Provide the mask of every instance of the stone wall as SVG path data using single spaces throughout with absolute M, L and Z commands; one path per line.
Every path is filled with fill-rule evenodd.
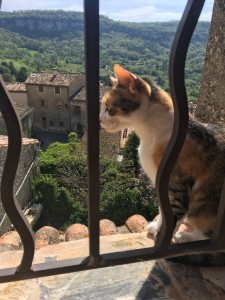
M 30 202 L 31 198 L 31 182 L 33 178 L 39 174 L 39 168 L 38 164 L 36 160 L 39 149 L 39 142 L 34 139 L 23 138 L 22 148 L 20 160 L 16 176 L 15 184 L 14 189 L 17 195 L 17 199 L 22 209 Z M 0 180 L 1 178 L 7 152 L 8 141 L 7 136 L 0 136 Z M 10 230 L 11 226 L 11 223 L 9 219 L 4 217 L 5 213 L 0 198 L 0 224 L 1 224 L 0 231 L 0 237 L 4 233 Z M 29 173 L 28 172 L 31 166 L 32 167 Z M 3 219 L 4 218 L 4 220 L 2 224 L 1 223 Z
M 196 110 L 196 117 L 201 121 L 205 123 L 210 123 L 225 126 L 225 57 L 225 0 L 215 0 L 214 6 L 211 25 L 206 53 L 204 66 L 202 74 L 201 81 L 198 104 Z

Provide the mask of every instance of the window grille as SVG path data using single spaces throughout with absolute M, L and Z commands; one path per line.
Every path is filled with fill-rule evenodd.
M 168 197 L 168 185 L 169 177 L 183 144 L 187 130 L 188 122 L 188 112 L 187 99 L 184 80 L 184 69 L 187 50 L 205 0 L 189 0 L 187 4 L 177 30 L 171 52 L 169 68 L 169 78 L 172 98 L 174 102 L 175 118 L 172 136 L 161 163 L 157 174 L 156 187 L 161 209 L 163 221 L 157 244 L 152 248 L 147 248 L 100 255 L 99 250 L 99 134 L 99 27 L 99 0 L 84 0 L 84 6 L 85 29 L 86 89 L 88 131 L 87 132 L 88 168 L 88 209 L 89 215 L 88 219 L 89 225 L 89 256 L 85 257 L 54 262 L 49 262 L 32 265 L 34 254 L 34 233 L 17 203 L 13 190 L 13 185 L 21 150 L 21 126 L 2 78 L 0 84 L 0 109 L 5 121 L 8 131 L 9 145 L 1 183 L 1 197 L 4 208 L 11 221 L 21 237 L 24 250 L 20 265 L 6 269 L 0 269 L 0 282 L 13 281 L 23 279 L 53 275 L 112 265 L 116 265 L 151 259 L 184 255 L 199 252 L 211 251 L 225 248 L 225 241 L 222 230 L 225 225 L 225 201 L 221 201 L 214 235 L 213 239 L 180 244 L 170 244 L 171 237 L 173 232 L 173 216 Z M 220 197 L 225 198 L 225 186 Z

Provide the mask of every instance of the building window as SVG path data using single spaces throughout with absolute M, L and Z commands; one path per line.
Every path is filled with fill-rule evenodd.
M 47 101 L 44 99 L 38 99 L 37 102 L 37 108 L 40 109 L 47 109 Z
M 54 126 L 54 122 L 50 120 L 49 122 L 49 126 Z
M 46 101 L 43 99 L 41 99 L 41 108 L 45 108 L 44 109 L 46 108 Z
M 63 110 L 63 101 L 59 100 L 57 100 L 57 109 L 59 110 Z
M 64 127 L 64 122 L 60 121 L 59 122 L 59 127 Z
M 38 91 L 39 93 L 43 93 L 44 91 L 44 87 L 41 85 L 38 86 Z
M 43 117 L 42 120 L 42 129 L 45 130 L 47 129 L 47 122 L 46 117 Z
M 61 93 L 60 88 L 59 86 L 55 86 L 55 94 L 60 94 Z
M 80 116 L 81 112 L 81 107 L 79 106 L 74 106 L 74 112 L 75 114 L 79 114 Z

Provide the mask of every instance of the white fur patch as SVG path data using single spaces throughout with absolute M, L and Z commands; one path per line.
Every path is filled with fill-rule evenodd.
M 173 238 L 173 243 L 181 243 L 195 241 L 208 239 L 208 238 L 200 229 L 194 228 L 195 229 L 191 232 L 185 231 L 180 231 L 176 232 Z
M 159 216 L 157 220 L 150 222 L 147 228 L 147 236 L 149 236 L 153 235 L 155 238 L 156 236 L 160 230 L 160 229 L 162 222 L 162 218 L 160 213 Z

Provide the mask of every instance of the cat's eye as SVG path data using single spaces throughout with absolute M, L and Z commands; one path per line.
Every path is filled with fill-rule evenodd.
M 121 99 L 121 101 L 120 106 L 122 110 L 126 113 L 128 113 L 133 111 L 137 109 L 140 105 L 140 104 L 131 100 L 127 99 Z
M 115 109 L 111 108 L 107 108 L 106 110 L 110 116 L 113 116 L 115 113 Z

